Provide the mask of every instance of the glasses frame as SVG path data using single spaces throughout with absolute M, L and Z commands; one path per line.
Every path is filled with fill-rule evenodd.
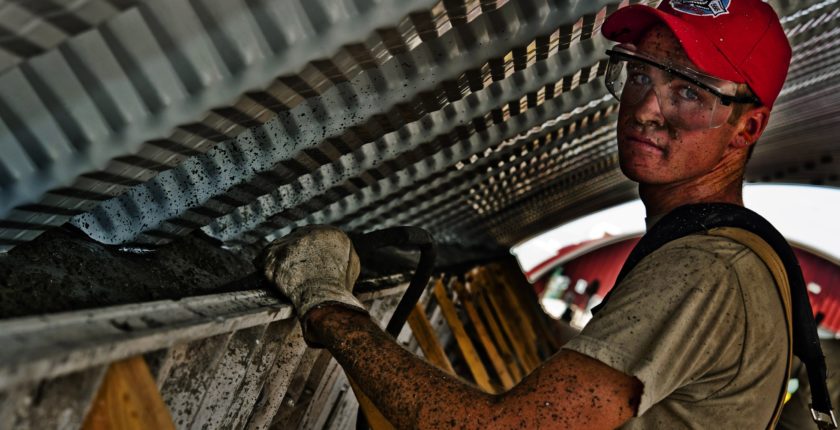
M 709 92 L 719 98 L 723 106 L 728 106 L 734 103 L 748 103 L 760 106 L 762 101 L 753 96 L 737 96 L 722 94 L 718 90 L 687 74 L 683 71 L 679 69 L 661 64 L 651 59 L 626 52 L 611 49 L 606 51 L 611 60 L 616 59 L 628 61 L 639 61 L 655 67 L 687 81 Z

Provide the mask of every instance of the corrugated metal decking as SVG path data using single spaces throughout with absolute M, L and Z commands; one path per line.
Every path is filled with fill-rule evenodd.
M 299 225 L 317 222 L 364 230 L 404 223 L 428 227 L 443 243 L 501 249 L 553 225 L 635 196 L 634 186 L 619 175 L 614 145 L 614 104 L 601 85 L 605 44 L 597 32 L 605 16 L 628 1 L 461 1 L 381 0 L 374 2 L 314 2 L 254 0 L 90 1 L 72 10 L 25 5 L 28 14 L 40 14 L 53 26 L 65 16 L 88 16 L 60 36 L 6 64 L 0 78 L 0 136 L 4 157 L 0 163 L 0 246 L 7 249 L 69 219 L 93 238 L 107 243 L 160 244 L 198 229 L 232 244 L 243 245 L 282 234 Z M 758 148 L 747 179 L 838 185 L 836 122 L 840 101 L 834 77 L 840 74 L 837 0 L 774 1 L 794 46 L 794 60 L 785 92 L 777 104 L 771 126 Z M 13 28 L 3 47 L 48 36 Z M 11 2 L 0 11 L 25 7 Z M 818 111 L 801 109 L 806 102 Z

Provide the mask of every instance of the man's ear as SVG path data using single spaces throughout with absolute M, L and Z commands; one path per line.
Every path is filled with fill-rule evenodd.
M 740 121 L 738 121 L 738 127 L 736 136 L 732 140 L 731 144 L 737 148 L 747 148 L 756 142 L 765 130 L 768 123 L 770 113 L 770 109 L 765 106 L 761 106 L 751 108 L 742 114 Z

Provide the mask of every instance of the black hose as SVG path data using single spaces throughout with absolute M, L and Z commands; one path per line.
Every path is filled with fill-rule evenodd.
M 353 239 L 353 243 L 358 253 L 365 254 L 377 249 L 388 247 L 415 248 L 420 251 L 420 259 L 407 289 L 394 312 L 386 327 L 386 332 L 395 338 L 399 335 L 409 315 L 419 300 L 431 277 L 437 253 L 436 245 L 432 236 L 426 231 L 418 227 L 402 226 L 388 228 L 367 233 Z M 356 430 L 369 430 L 369 425 L 360 406 L 357 415 Z

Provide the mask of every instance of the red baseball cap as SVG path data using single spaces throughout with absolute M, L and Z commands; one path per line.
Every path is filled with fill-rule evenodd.
M 760 0 L 663 0 L 657 8 L 641 5 L 634 5 L 623 8 L 610 15 L 602 27 L 602 33 L 608 39 L 622 43 L 636 43 L 651 26 L 660 23 L 665 25 L 676 35 L 688 57 L 702 72 L 721 79 L 747 84 L 764 105 L 772 107 L 785 81 L 791 59 L 791 48 L 777 15 L 772 7 Z

